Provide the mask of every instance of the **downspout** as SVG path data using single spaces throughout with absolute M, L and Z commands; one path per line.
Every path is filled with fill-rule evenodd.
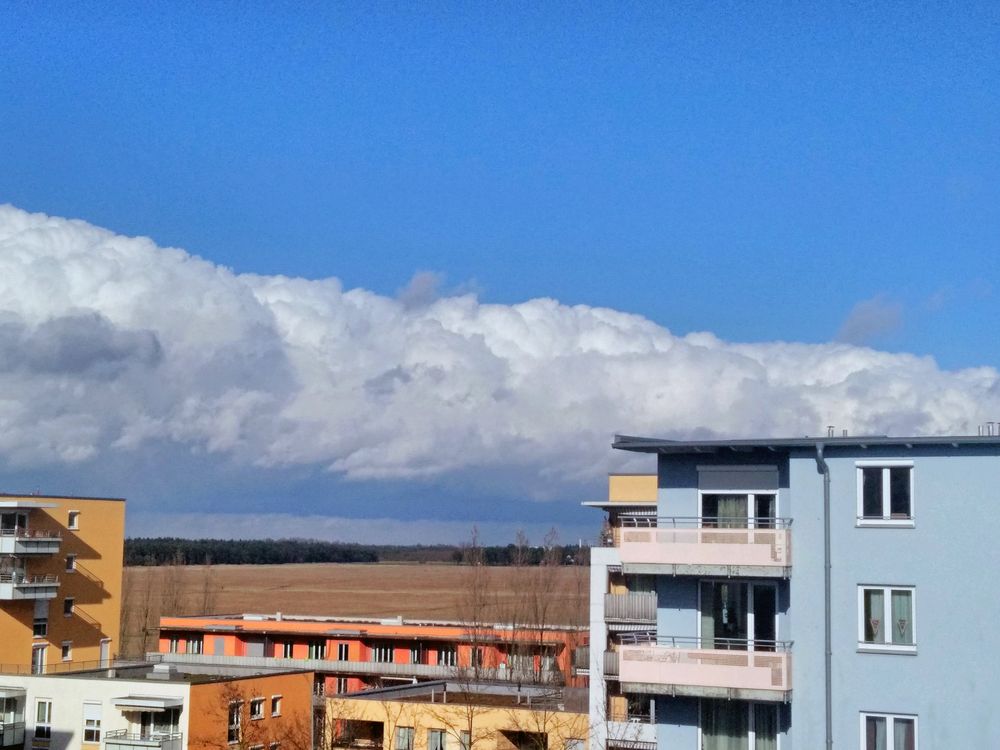
M 825 608 L 824 619 L 825 641 L 825 713 L 826 749 L 833 750 L 832 705 L 832 631 L 831 528 L 830 472 L 824 456 L 824 443 L 819 441 L 816 445 L 816 455 L 817 471 L 823 475 L 824 544 L 824 590 Z

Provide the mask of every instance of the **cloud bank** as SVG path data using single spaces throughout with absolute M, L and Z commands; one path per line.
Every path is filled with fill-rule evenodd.
M 668 436 L 817 434 L 829 423 L 860 433 L 971 433 L 979 422 L 1000 414 L 1000 377 L 990 366 L 945 372 L 931 358 L 883 352 L 850 344 L 728 343 L 707 332 L 680 336 L 638 315 L 539 298 L 514 305 L 482 304 L 474 295 L 440 296 L 438 276 L 422 274 L 397 298 L 344 287 L 334 278 L 319 280 L 235 273 L 180 250 L 158 247 L 149 239 L 124 237 L 92 225 L 0 206 L 0 464 L 10 469 L 65 465 L 164 446 L 258 467 L 303 467 L 327 470 L 348 479 L 432 479 L 469 471 L 504 471 L 518 477 L 524 491 L 591 480 L 606 470 L 613 431 Z

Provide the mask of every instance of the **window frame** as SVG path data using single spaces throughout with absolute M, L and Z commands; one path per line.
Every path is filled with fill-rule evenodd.
M 337 661 L 349 661 L 349 644 L 345 642 L 338 642 L 337 647 Z
M 914 728 L 914 750 L 919 750 L 919 722 L 917 714 L 888 713 L 879 711 L 861 711 L 859 715 L 860 732 L 859 737 L 859 748 L 865 748 L 866 724 L 866 718 L 882 718 L 886 720 L 886 747 L 892 749 L 894 741 L 894 723 L 896 719 L 912 720 Z
M 72 661 L 72 640 L 65 640 L 60 643 L 61 651 L 61 661 L 66 662 Z
M 185 654 L 200 655 L 204 653 L 204 636 L 189 636 L 185 641 Z
M 33 620 L 33 638 L 46 638 L 48 634 L 48 617 L 43 618 L 35 617 Z
M 868 584 L 858 584 L 858 652 L 867 652 L 916 654 L 918 641 L 916 587 L 912 585 Z M 893 591 L 908 591 L 910 595 L 910 603 L 912 623 L 912 644 L 897 644 L 890 642 L 869 642 L 865 640 L 864 592 L 873 590 L 881 591 L 883 596 L 883 622 L 887 627 L 882 628 L 885 636 L 891 632 L 891 596 Z
M 271 696 L 270 701 L 270 715 L 273 717 L 281 716 L 282 695 L 276 694 Z
M 397 725 L 394 738 L 393 739 L 393 746 L 392 750 L 414 750 L 415 736 L 415 726 L 409 726 Z M 399 741 L 401 732 L 405 733 L 409 741 L 404 745 L 400 745 Z
M 447 730 L 432 727 L 427 729 L 427 750 L 447 750 Z M 437 745 L 432 742 L 432 737 L 440 742 Z
M 37 739 L 51 739 L 52 711 L 52 704 L 53 702 L 51 698 L 37 698 L 35 702 L 34 725 L 33 737 Z M 44 721 L 39 720 L 39 710 L 43 704 L 46 705 L 46 717 Z
M 83 743 L 100 743 L 102 731 L 101 728 L 102 718 L 102 704 L 97 701 L 85 701 L 83 704 Z M 87 706 L 96 706 L 98 717 L 94 719 L 87 718 Z M 88 731 L 90 734 L 91 739 L 88 739 Z M 95 722 L 92 726 L 89 722 Z
M 892 528 L 914 528 L 916 515 L 915 467 L 913 460 L 903 459 L 888 459 L 882 460 L 873 459 L 855 461 L 857 490 L 856 527 Z M 890 473 L 888 470 L 894 468 L 909 468 L 909 518 L 892 518 L 891 511 Z M 882 468 L 882 517 L 864 517 L 863 469 Z
M 79 530 L 80 526 L 80 521 L 81 511 L 76 509 L 69 509 L 67 512 L 67 530 Z
M 227 725 L 227 740 L 228 744 L 235 744 L 240 742 L 242 738 L 242 700 L 230 701 L 228 708 Z
M 67 553 L 65 557 L 65 572 L 76 572 L 77 553 Z
M 250 699 L 249 704 L 249 717 L 251 721 L 263 720 L 265 717 L 264 709 L 265 699 L 264 697 L 255 697 Z
M 64 617 L 72 617 L 74 612 L 75 604 L 75 597 L 65 597 L 63 601 L 63 613 Z

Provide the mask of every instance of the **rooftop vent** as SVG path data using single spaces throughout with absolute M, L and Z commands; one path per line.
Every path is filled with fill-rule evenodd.
M 171 664 L 155 664 L 151 672 L 147 673 L 147 679 L 154 680 L 161 680 L 166 681 L 178 678 L 180 674 L 176 667 Z

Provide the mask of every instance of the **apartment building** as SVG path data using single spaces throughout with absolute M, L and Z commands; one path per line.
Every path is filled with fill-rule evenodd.
M 587 639 L 587 628 L 555 625 L 538 628 L 506 626 L 502 624 L 472 626 L 458 622 L 405 620 L 401 618 L 371 619 L 285 615 L 278 613 L 213 616 L 162 617 L 160 622 L 159 657 L 178 663 L 306 668 L 316 672 L 316 694 L 347 693 L 399 682 L 452 678 L 461 675 L 518 682 L 584 685 L 586 677 L 572 675 L 572 652 Z
M 308 750 L 312 745 L 312 676 L 309 672 L 260 674 L 237 670 L 221 675 L 208 670 L 179 669 L 172 665 L 116 662 L 112 668 L 61 674 L 33 675 L 3 675 L 0 689 L 6 709 L 2 729 L 4 747 L 29 747 L 35 750 L 141 750 Z
M 108 663 L 119 642 L 125 503 L 119 499 L 91 498 L 0 494 L 0 635 L 0 670 L 5 671 L 32 671 L 36 673 L 78 668 L 83 664 Z
M 478 682 L 435 681 L 381 689 L 348 696 L 329 696 L 326 700 L 326 726 L 318 735 L 317 748 L 340 748 L 344 750 L 583 750 L 587 746 L 589 731 L 585 689 Z
M 876 750 L 1000 747 L 1000 720 L 995 713 L 998 659 L 989 641 L 1000 618 L 1000 601 L 985 584 L 1000 567 L 1000 551 L 992 525 L 980 510 L 991 507 L 1000 486 L 1000 436 L 847 437 L 678 441 L 631 437 L 616 437 L 614 448 L 656 455 L 656 477 L 631 480 L 642 496 L 592 504 L 606 509 L 612 522 L 602 546 L 592 550 L 591 592 L 590 707 L 594 746 L 635 750 L 793 750 L 837 747 Z

